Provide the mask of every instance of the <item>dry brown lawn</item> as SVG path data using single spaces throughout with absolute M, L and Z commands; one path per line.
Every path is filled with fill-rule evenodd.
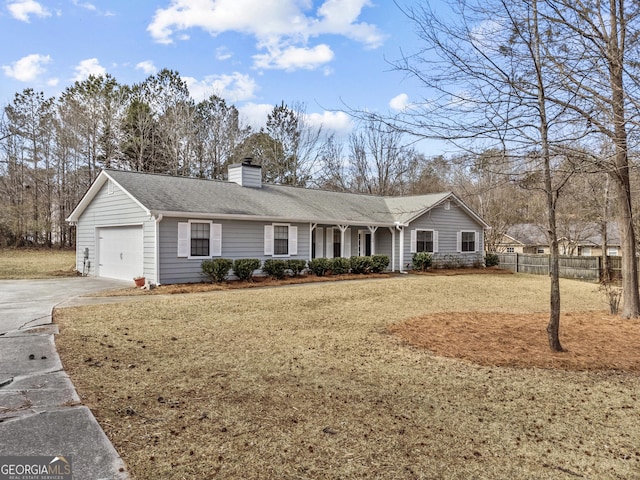
M 66 249 L 65 250 L 55 249 L 16 249 L 0 248 L 0 279 L 31 279 L 48 278 L 64 276 L 73 276 L 77 275 L 75 268 L 75 251 Z
M 548 278 L 540 276 L 506 275 L 431 276 L 427 275 L 275 288 L 235 290 L 144 298 L 137 301 L 56 310 L 55 319 L 62 330 L 56 341 L 64 364 L 84 402 L 88 404 L 122 456 L 134 479 L 180 478 L 265 479 L 640 479 L 639 321 L 621 321 L 606 314 L 607 303 L 594 284 L 562 280 L 563 310 L 561 337 L 567 353 L 554 355 L 547 352 L 545 330 L 548 307 Z

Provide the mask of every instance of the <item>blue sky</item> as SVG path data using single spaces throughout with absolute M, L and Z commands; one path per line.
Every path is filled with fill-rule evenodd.
M 188 83 L 192 97 L 199 100 L 215 92 L 238 107 L 246 121 L 256 126 L 274 104 L 302 102 L 310 119 L 343 134 L 353 126 L 348 116 L 338 111 L 346 106 L 383 112 L 400 110 L 407 102 L 418 101 L 420 93 L 415 82 L 391 70 L 387 60 L 398 59 L 401 48 L 408 53 L 417 48 L 416 39 L 410 23 L 392 0 L 1 0 L 0 37 L 3 47 L 0 51 L 0 105 L 6 105 L 16 92 L 31 88 L 55 97 L 67 87 L 91 74 L 110 73 L 121 83 L 134 84 L 163 68 L 176 69 Z

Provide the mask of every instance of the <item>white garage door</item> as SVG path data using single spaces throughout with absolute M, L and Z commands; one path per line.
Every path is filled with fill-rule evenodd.
M 135 277 L 143 274 L 143 231 L 141 226 L 135 226 L 133 227 L 110 227 L 100 228 L 98 232 L 99 239 L 98 256 L 99 254 L 98 276 L 103 277 L 127 280 L 131 280 Z

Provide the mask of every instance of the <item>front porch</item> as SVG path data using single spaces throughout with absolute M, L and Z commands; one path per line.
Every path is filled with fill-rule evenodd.
M 353 256 L 370 256 L 380 254 L 389 256 L 390 261 L 389 270 L 403 272 L 404 259 L 403 250 L 400 246 L 404 244 L 404 227 L 399 225 L 393 227 L 384 225 L 330 224 L 312 223 L 310 227 L 310 259 L 319 258 L 333 258 L 338 257 L 349 258 Z

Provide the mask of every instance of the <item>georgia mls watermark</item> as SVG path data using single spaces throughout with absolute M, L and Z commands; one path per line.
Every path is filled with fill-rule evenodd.
M 72 480 L 72 460 L 70 456 L 0 456 L 0 480 Z

